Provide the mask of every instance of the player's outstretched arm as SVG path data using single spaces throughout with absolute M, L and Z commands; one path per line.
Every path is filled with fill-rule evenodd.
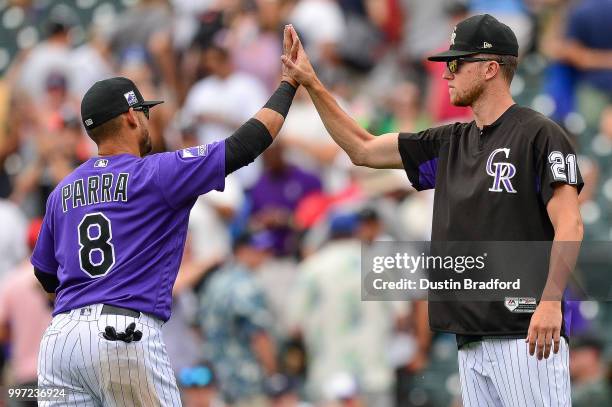
M 377 137 L 369 133 L 355 122 L 338 104 L 332 95 L 319 80 L 302 46 L 298 36 L 293 27 L 285 28 L 284 42 L 290 44 L 291 53 L 285 52 L 281 58 L 288 75 L 306 88 L 326 128 L 334 140 L 349 156 L 352 162 L 357 165 L 375 168 L 403 168 L 402 162 L 398 147 L 398 133 L 391 133 Z
M 272 142 L 279 132 L 287 115 L 299 83 L 287 74 L 287 69 L 283 67 L 280 85 L 264 106 L 256 114 L 229 137 L 225 141 L 225 171 L 226 175 L 254 161 Z M 283 46 L 285 54 L 294 56 L 297 52 L 297 44 L 292 49 L 286 34 Z M 285 32 L 289 29 L 286 25 Z

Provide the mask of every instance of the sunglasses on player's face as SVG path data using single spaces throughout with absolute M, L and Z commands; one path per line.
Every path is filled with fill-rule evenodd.
M 500 65 L 504 65 L 504 63 L 495 59 L 490 58 L 472 57 L 462 57 L 464 58 L 459 58 L 451 60 L 446 61 L 446 65 L 450 73 L 454 74 L 458 72 L 462 64 L 468 62 L 496 61 Z
M 137 111 L 142 111 L 147 119 L 148 121 L 149 117 L 149 107 L 147 106 L 142 106 L 138 107 L 132 108 Z

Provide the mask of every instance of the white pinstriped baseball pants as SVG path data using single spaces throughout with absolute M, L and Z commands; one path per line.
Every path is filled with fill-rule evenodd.
M 175 378 L 161 336 L 162 321 L 142 313 L 140 318 L 118 315 L 100 315 L 102 304 L 97 304 L 73 310 L 68 313 L 55 316 L 42 338 L 38 363 L 38 385 L 46 387 L 61 386 L 66 388 L 67 400 L 38 402 L 40 406 L 181 406 L 181 401 Z M 107 341 L 101 334 L 107 325 L 114 326 L 118 332 L 122 332 L 132 322 L 136 322 L 136 329 L 142 331 L 143 335 L 141 340 L 137 342 Z
M 566 340 L 562 336 L 558 354 L 551 353 L 548 359 L 537 360 L 537 357 L 528 354 L 528 345 L 524 339 L 486 339 L 463 346 L 458 353 L 462 397 L 464 407 L 512 407 L 516 406 L 543 407 L 571 407 L 569 367 L 569 350 Z

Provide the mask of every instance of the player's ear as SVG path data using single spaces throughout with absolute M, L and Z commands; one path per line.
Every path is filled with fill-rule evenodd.
M 487 67 L 485 73 L 486 80 L 487 79 L 491 79 L 495 77 L 497 75 L 501 75 L 500 69 L 500 65 L 492 61 L 487 63 Z
M 139 123 L 138 120 L 136 113 L 132 108 L 128 108 L 130 109 L 125 113 L 125 118 L 127 122 L 127 124 L 131 127 L 137 127 Z

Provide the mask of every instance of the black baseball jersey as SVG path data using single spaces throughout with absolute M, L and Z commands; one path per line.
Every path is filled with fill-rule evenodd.
M 563 130 L 551 120 L 533 110 L 514 104 L 492 124 L 479 129 L 474 121 L 467 123 L 457 123 L 425 130 L 419 133 L 399 133 L 398 145 L 405 170 L 413 186 L 418 190 L 435 188 L 434 208 L 432 226 L 432 241 L 549 241 L 554 239 L 554 230 L 545 207 L 552 196 L 555 184 L 564 183 L 576 186 L 579 192 L 584 184 L 579 171 L 575 152 Z M 532 313 L 511 313 L 502 302 L 429 302 L 430 327 L 435 330 L 468 335 L 526 335 Z

